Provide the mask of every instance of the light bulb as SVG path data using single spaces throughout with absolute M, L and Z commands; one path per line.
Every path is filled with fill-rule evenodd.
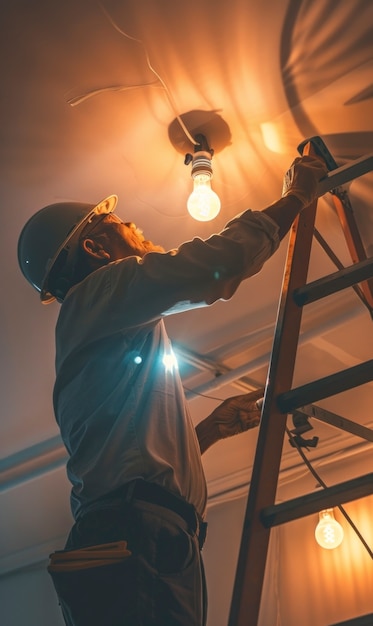
M 199 221 L 209 221 L 215 218 L 219 213 L 221 205 L 219 197 L 211 188 L 212 169 L 211 162 L 211 152 L 201 150 L 196 152 L 193 158 L 191 175 L 193 179 L 193 190 L 187 201 L 187 207 L 188 211 L 193 218 Z
M 324 510 L 319 513 L 319 522 L 316 527 L 315 532 L 315 537 L 318 544 L 322 547 L 328 549 L 332 549 L 338 547 L 341 543 L 344 536 L 344 532 L 342 526 L 335 520 L 333 510 L 334 509 L 330 508 Z
M 214 219 L 219 213 L 221 205 L 219 197 L 211 188 L 210 176 L 201 172 L 194 177 L 194 187 L 193 191 L 189 197 L 187 203 L 187 207 L 188 211 L 193 218 L 199 221 L 208 221 Z

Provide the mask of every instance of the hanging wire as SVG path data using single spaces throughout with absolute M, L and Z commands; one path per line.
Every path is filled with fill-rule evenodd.
M 183 385 L 184 391 L 194 394 L 194 395 L 208 399 L 216 400 L 217 401 L 222 402 L 225 400 L 222 398 L 220 398 L 213 396 L 197 392 Z
M 166 84 L 160 75 L 155 69 L 152 64 L 147 49 L 142 41 L 128 34 L 119 27 L 105 7 L 99 2 L 99 6 L 114 29 L 119 33 L 128 39 L 137 43 L 143 48 L 147 65 L 150 70 L 161 84 L 165 92 L 171 107 L 177 120 L 189 141 L 194 145 L 198 145 L 198 142 L 191 136 L 182 119 L 177 113 L 177 109 L 171 93 Z M 113 86 L 90 91 L 83 95 L 68 100 L 68 104 L 74 106 L 95 95 L 108 91 L 121 91 L 139 88 L 156 84 L 156 81 L 152 82 L 128 87 L 120 86 Z
M 126 86 L 117 85 L 109 86 L 92 90 L 82 95 L 71 98 L 67 100 L 68 104 L 73 107 L 78 105 L 90 98 L 101 93 L 112 91 L 127 91 L 131 90 L 138 89 L 148 86 L 156 85 L 158 81 L 151 81 L 153 82 L 136 85 Z
M 320 485 L 325 489 L 327 489 L 327 485 L 322 479 L 313 467 L 296 440 L 296 439 L 288 428 L 286 426 L 286 432 L 295 448 L 296 448 L 302 459 L 308 468 L 311 473 L 315 478 Z M 337 505 L 337 507 L 350 525 L 367 551 L 372 560 L 373 558 L 373 552 L 350 517 L 347 513 L 342 505 Z

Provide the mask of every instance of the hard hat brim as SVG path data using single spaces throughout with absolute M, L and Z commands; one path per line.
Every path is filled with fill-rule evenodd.
M 47 270 L 42 283 L 40 294 L 40 298 L 43 304 L 48 304 L 57 299 L 48 289 L 48 281 L 51 271 L 58 261 L 64 250 L 68 249 L 71 250 L 78 242 L 81 233 L 85 226 L 91 221 L 94 216 L 113 213 L 115 209 L 119 198 L 115 195 L 110 195 L 92 208 L 72 229 L 68 235 L 64 240 L 56 252 L 53 258 L 49 261 Z

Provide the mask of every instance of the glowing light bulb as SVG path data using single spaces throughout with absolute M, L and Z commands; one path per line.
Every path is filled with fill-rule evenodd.
M 211 188 L 211 177 L 207 174 L 201 173 L 194 176 L 194 187 L 193 191 L 189 197 L 187 203 L 187 207 L 188 211 L 193 218 L 199 221 L 209 221 L 215 218 L 219 214 L 221 206 L 220 200 L 218 196 Z
M 334 509 L 330 508 L 324 510 L 319 513 L 319 522 L 316 527 L 315 532 L 315 537 L 318 544 L 322 547 L 328 549 L 333 549 L 339 546 L 343 540 L 344 534 L 342 526 L 335 520 L 333 510 Z
M 194 154 L 191 174 L 193 179 L 194 190 L 189 197 L 187 203 L 187 207 L 188 211 L 193 218 L 199 221 L 209 221 L 215 218 L 219 213 L 221 205 L 219 197 L 211 188 L 212 169 L 211 162 L 211 154 L 206 151 L 199 151 Z

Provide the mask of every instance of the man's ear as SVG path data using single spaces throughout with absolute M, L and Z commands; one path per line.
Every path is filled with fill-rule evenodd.
M 97 260 L 110 260 L 110 254 L 103 248 L 102 244 L 90 238 L 87 238 L 82 241 L 81 245 L 84 251 L 91 257 Z

